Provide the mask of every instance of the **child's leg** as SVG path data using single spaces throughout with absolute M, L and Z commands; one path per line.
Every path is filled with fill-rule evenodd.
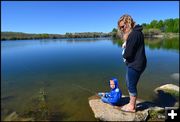
M 105 103 L 109 103 L 108 98 L 104 97 L 102 97 L 101 100 Z

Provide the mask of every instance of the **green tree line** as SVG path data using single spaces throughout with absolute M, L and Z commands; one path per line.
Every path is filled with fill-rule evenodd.
M 158 29 L 162 31 L 160 32 L 167 32 L 178 33 L 179 31 L 179 18 L 171 19 L 173 18 L 169 19 L 161 20 L 157 21 L 159 20 L 154 20 L 149 23 L 150 24 L 144 23 L 142 25 L 145 29 L 149 29 L 153 28 L 154 29 Z
M 105 37 L 109 37 L 112 36 L 108 33 L 96 32 L 90 32 L 74 33 L 58 34 L 45 34 L 47 33 L 41 34 L 31 34 L 19 32 L 1 32 L 1 40 L 20 40 L 35 39 L 55 39 L 70 38 L 94 38 Z

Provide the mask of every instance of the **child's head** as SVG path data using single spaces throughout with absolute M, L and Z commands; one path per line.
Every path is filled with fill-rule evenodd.
M 112 78 L 111 80 L 110 78 L 109 84 L 111 89 L 114 89 L 118 87 L 118 80 L 116 78 Z

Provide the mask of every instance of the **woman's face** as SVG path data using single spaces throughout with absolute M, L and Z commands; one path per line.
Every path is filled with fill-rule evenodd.
M 125 34 L 129 32 L 130 30 L 130 28 L 128 24 L 123 22 L 124 21 L 120 21 L 118 27 L 119 25 L 120 30 Z

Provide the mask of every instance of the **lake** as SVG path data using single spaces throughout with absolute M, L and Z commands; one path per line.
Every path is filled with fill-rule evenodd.
M 30 109 L 39 107 L 37 107 L 34 99 L 38 99 L 39 91 L 43 88 L 47 93 L 47 97 L 46 101 L 48 109 L 51 113 L 51 120 L 76 120 L 74 121 L 83 120 L 95 120 L 93 113 L 88 103 L 88 98 L 98 92 L 105 91 L 109 91 L 108 80 L 112 77 L 117 77 L 119 81 L 119 86 L 123 93 L 123 94 L 128 95 L 125 80 L 126 67 L 123 61 L 121 54 L 122 50 L 121 46 L 122 42 L 113 40 L 110 38 L 101 38 L 97 39 L 89 38 L 84 38 L 82 39 L 55 39 L 33 40 L 21 40 L 1 41 L 1 117 L 3 118 L 15 110 L 19 114 L 27 113 Z M 169 83 L 179 85 L 179 79 L 175 79 L 171 76 L 175 73 L 179 73 L 179 38 L 174 38 L 172 39 L 145 39 L 146 45 L 147 67 L 139 82 L 138 87 L 139 98 L 149 101 L 156 99 L 156 95 L 153 90 L 161 85 Z

